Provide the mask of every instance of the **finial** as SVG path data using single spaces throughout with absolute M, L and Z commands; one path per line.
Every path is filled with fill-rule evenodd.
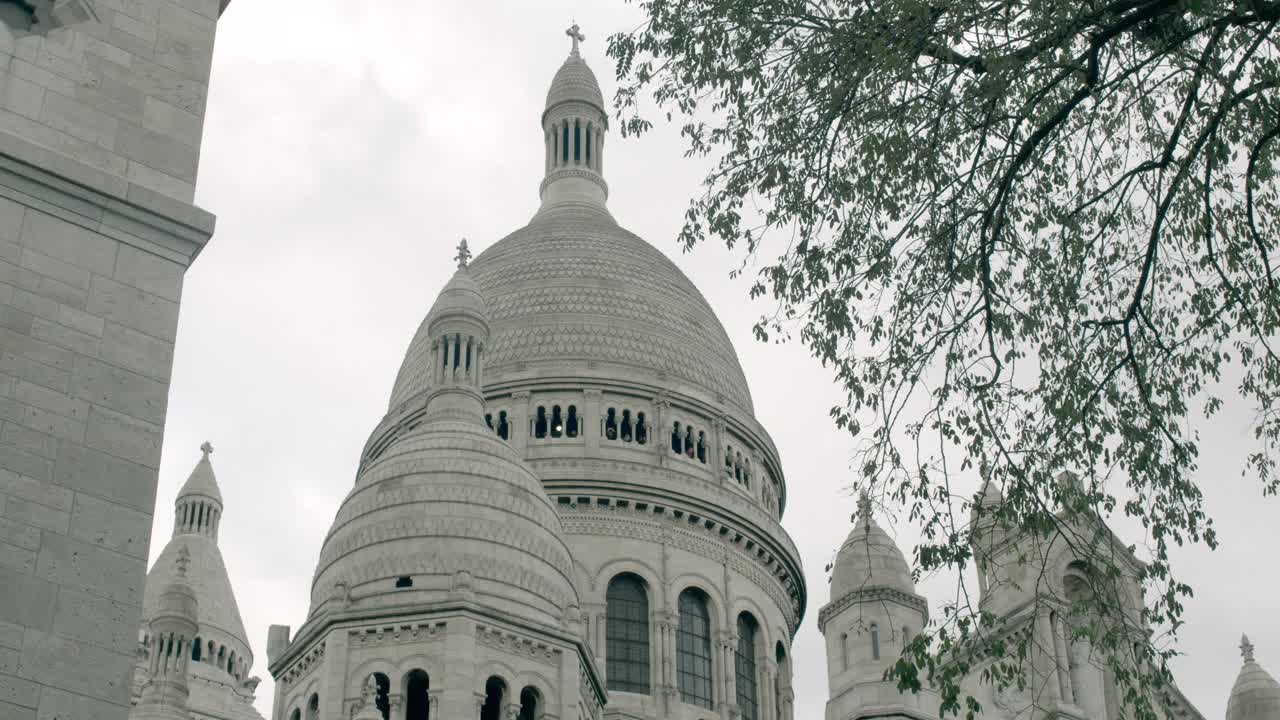
M 574 21 L 572 25 L 564 33 L 572 39 L 571 56 L 579 56 L 579 43 L 587 38 L 581 33 L 579 25 Z
M 175 563 L 179 577 L 186 577 L 188 565 L 190 564 L 190 554 L 186 546 L 185 544 L 179 549 Z
M 200 447 L 203 454 L 206 458 L 212 453 L 214 449 L 212 445 L 206 440 Z
M 463 238 L 457 247 L 458 253 L 453 259 L 458 262 L 457 268 L 461 269 L 466 268 L 472 255 L 468 247 L 466 238 Z
M 1240 649 L 1245 663 L 1251 663 L 1255 661 L 1254 654 L 1254 647 L 1246 635 L 1242 634 Z
M 865 522 L 870 522 L 871 518 L 872 508 L 870 499 L 867 490 L 865 489 L 860 491 L 857 506 L 857 514 L 850 519 L 855 522 L 861 517 Z

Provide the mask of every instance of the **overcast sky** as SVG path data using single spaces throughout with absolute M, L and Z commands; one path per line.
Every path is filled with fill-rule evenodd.
M 268 624 L 299 626 L 305 617 L 314 562 L 338 504 L 353 484 L 360 449 L 385 410 L 394 376 L 411 336 L 450 274 L 455 244 L 465 235 L 477 252 L 528 221 L 536 208 L 543 154 L 539 121 L 548 83 L 569 49 L 563 30 L 576 17 L 588 38 L 582 49 L 610 98 L 615 85 L 603 38 L 638 24 L 638 11 L 619 0 L 460 2 L 313 0 L 234 1 L 220 22 L 196 202 L 219 217 L 216 235 L 186 275 L 152 548 L 153 560 L 171 535 L 172 499 L 209 439 L 226 506 L 220 541 L 256 659 L 259 710 L 269 718 L 273 685 L 264 665 Z M 762 345 L 751 337 L 751 324 L 767 306 L 747 301 L 747 283 L 727 278 L 732 259 L 713 245 L 682 255 L 674 240 L 689 196 L 697 190 L 703 168 L 682 158 L 683 145 L 673 128 L 660 127 L 640 140 L 613 138 L 606 169 L 614 217 L 676 260 L 716 309 L 742 360 L 760 419 L 779 447 L 790 495 L 784 524 L 802 553 L 809 586 L 809 609 L 794 646 L 798 719 L 821 718 L 827 694 L 824 654 L 815 619 L 829 597 L 824 567 L 849 530 L 852 443 L 829 423 L 828 408 L 842 396 L 801 346 Z M 1201 485 L 1218 524 L 1221 549 L 1179 552 L 1183 576 L 1194 584 L 1176 670 L 1179 684 L 1207 718 L 1220 718 L 1240 663 L 1239 634 L 1249 632 L 1262 664 L 1280 675 L 1280 590 L 1276 554 L 1280 544 L 1280 503 L 1241 477 L 1252 409 L 1229 402 L 1225 414 L 1203 430 Z M 936 610 L 952 581 L 940 576 L 921 583 Z M 882 520 L 910 556 L 913 528 Z

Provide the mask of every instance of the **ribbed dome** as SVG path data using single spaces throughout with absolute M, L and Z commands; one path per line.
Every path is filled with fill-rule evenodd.
M 585 102 L 594 106 L 604 113 L 603 94 L 593 72 L 583 59 L 575 52 L 569 56 L 554 77 L 548 92 L 544 113 L 561 103 L 575 101 Z
M 1241 647 L 1244 658 L 1244 664 L 1235 682 L 1227 705 L 1226 720 L 1280 720 L 1280 684 L 1255 661 L 1252 646 L 1247 637 L 1242 637 Z
M 574 206 L 542 211 L 530 224 L 499 241 L 473 261 L 470 268 L 487 301 L 491 331 L 485 386 L 550 375 L 646 382 L 656 389 L 684 392 L 710 402 L 721 400 L 751 414 L 753 410 L 749 388 L 735 352 L 720 322 L 702 295 L 674 263 L 647 242 L 617 225 L 606 213 Z M 425 321 L 410 345 L 391 395 L 392 408 L 427 388 L 430 376 L 430 341 Z
M 479 420 L 433 419 L 432 410 L 439 398 L 433 398 L 424 423 L 396 439 L 375 461 L 366 465 L 338 512 L 321 551 L 312 590 L 312 616 L 331 600 L 360 609 L 446 601 L 460 592 L 473 593 L 477 602 L 497 611 L 549 625 L 560 625 L 567 607 L 579 605 L 570 552 L 563 541 L 561 522 L 539 481 L 508 446 L 496 438 Z
M 864 498 L 859 503 L 860 509 L 859 516 L 853 529 L 840 549 L 832 572 L 830 601 L 835 602 L 853 591 L 887 587 L 915 595 L 915 588 L 909 567 L 902 552 L 888 535 L 875 521 L 871 514 L 869 502 Z

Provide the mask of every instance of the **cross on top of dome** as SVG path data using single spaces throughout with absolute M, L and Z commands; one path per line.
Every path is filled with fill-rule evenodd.
M 206 457 L 212 453 L 214 449 L 212 445 L 206 440 L 200 447 L 201 451 Z
M 582 34 L 579 26 L 575 21 L 564 33 L 571 38 L 572 42 L 571 55 L 575 56 L 579 56 L 579 43 L 586 40 L 585 35 Z
M 1255 661 L 1254 654 L 1254 646 L 1249 640 L 1247 636 L 1242 634 L 1241 643 L 1240 647 L 1244 661 L 1248 663 Z

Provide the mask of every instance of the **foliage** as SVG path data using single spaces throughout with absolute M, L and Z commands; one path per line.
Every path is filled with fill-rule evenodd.
M 624 134 L 646 131 L 645 97 L 682 124 L 690 155 L 713 158 L 704 193 L 692 200 L 680 240 L 688 247 L 709 238 L 741 250 L 744 261 L 768 256 L 751 293 L 775 298 L 778 310 L 755 328 L 762 339 L 798 332 L 848 392 L 832 417 L 861 440 L 859 485 L 908 510 L 925 534 L 916 551 L 917 574 L 950 568 L 962 579 L 957 601 L 891 672 L 909 690 L 923 672 L 951 713 L 974 709 L 956 686 L 959 676 L 981 667 L 998 686 L 1021 681 L 995 660 L 1025 666 L 1026 639 L 1009 646 L 965 586 L 966 569 L 1001 554 L 975 530 L 985 522 L 1040 538 L 1033 548 L 1065 543 L 1090 566 L 1089 598 L 1073 605 L 1071 631 L 1104 652 L 1137 717 L 1155 717 L 1170 648 L 1156 633 L 1176 633 L 1190 588 L 1172 573 L 1170 546 L 1216 540 L 1193 477 L 1198 459 L 1197 424 L 1221 409 L 1225 393 L 1256 407 L 1255 450 L 1241 469 L 1274 494 L 1280 367 L 1273 344 L 1280 318 L 1276 273 L 1277 193 L 1275 178 L 1280 105 L 1276 0 L 641 0 L 645 25 L 609 40 L 621 85 L 615 101 Z M 1130 566 L 1096 518 L 1119 510 L 1146 530 L 1145 562 Z M 951 486 L 981 467 L 1004 501 L 975 505 Z M 1041 571 L 1029 585 L 1052 590 L 1057 580 Z M 1063 468 L 1078 472 L 1079 481 L 1056 482 Z

